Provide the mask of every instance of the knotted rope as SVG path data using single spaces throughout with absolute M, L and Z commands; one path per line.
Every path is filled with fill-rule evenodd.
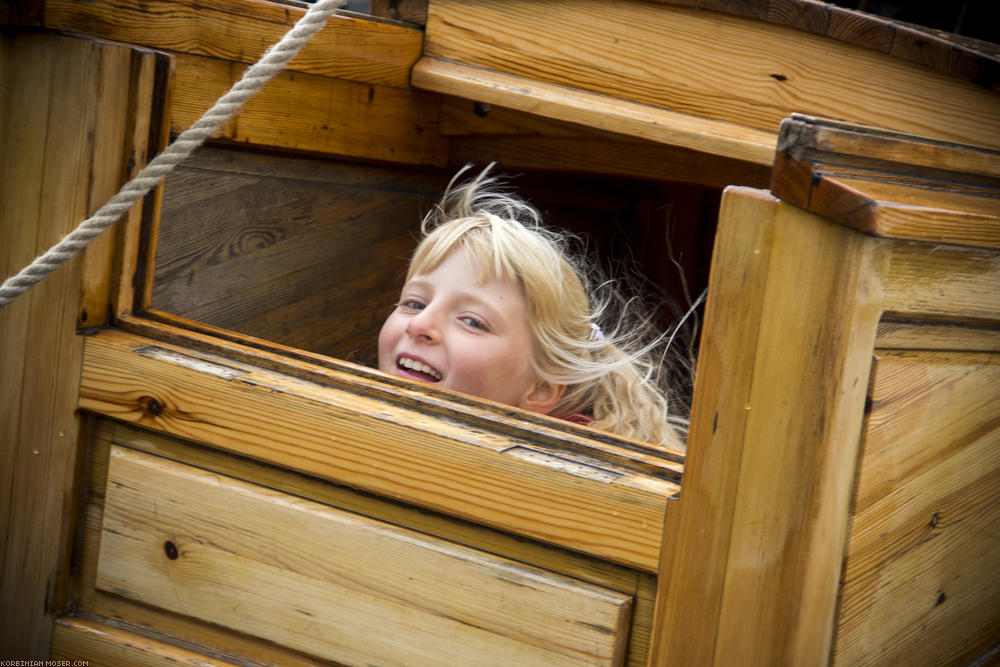
M 289 62 L 345 0 L 317 0 L 286 34 L 263 55 L 261 59 L 244 73 L 243 77 L 189 128 L 182 133 L 94 214 L 29 265 L 0 284 L 0 309 L 46 277 L 118 220 L 132 206 L 215 132 L 251 97 Z

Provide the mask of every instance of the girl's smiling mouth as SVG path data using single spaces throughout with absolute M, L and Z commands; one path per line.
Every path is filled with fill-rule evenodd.
M 407 371 L 408 375 L 416 376 L 417 378 L 427 382 L 439 382 L 442 378 L 442 374 L 431 366 L 418 359 L 404 355 L 400 355 L 397 359 L 397 368 Z

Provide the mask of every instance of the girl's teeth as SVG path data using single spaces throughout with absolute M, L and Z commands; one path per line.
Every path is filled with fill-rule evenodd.
M 440 381 L 441 377 L 440 374 L 428 365 L 406 357 L 400 357 L 398 363 L 402 367 L 424 373 Z

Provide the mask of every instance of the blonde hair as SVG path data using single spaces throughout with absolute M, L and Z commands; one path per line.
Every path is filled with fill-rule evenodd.
M 683 450 L 684 440 L 675 425 L 685 430 L 686 419 L 671 415 L 667 394 L 660 386 L 652 345 L 641 345 L 639 333 L 648 322 L 617 321 L 613 331 L 602 333 L 598 320 L 607 315 L 613 299 L 598 300 L 582 259 L 569 250 L 570 236 L 542 226 L 539 214 L 531 205 L 497 188 L 495 179 L 486 177 L 492 165 L 471 181 L 454 187 L 465 168 L 454 177 L 440 203 L 424 217 L 421 227 L 423 236 L 410 263 L 407 279 L 433 271 L 452 251 L 463 247 L 479 265 L 483 280 L 494 277 L 517 282 L 525 294 L 533 343 L 531 366 L 538 378 L 567 388 L 551 414 L 559 418 L 587 412 L 594 417 L 589 426 L 639 440 Z

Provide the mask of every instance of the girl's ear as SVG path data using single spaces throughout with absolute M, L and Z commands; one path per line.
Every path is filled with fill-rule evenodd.
M 518 407 L 541 414 L 549 414 L 556 406 L 566 390 L 566 385 L 555 384 L 544 380 L 537 380 L 530 390 L 522 400 Z

